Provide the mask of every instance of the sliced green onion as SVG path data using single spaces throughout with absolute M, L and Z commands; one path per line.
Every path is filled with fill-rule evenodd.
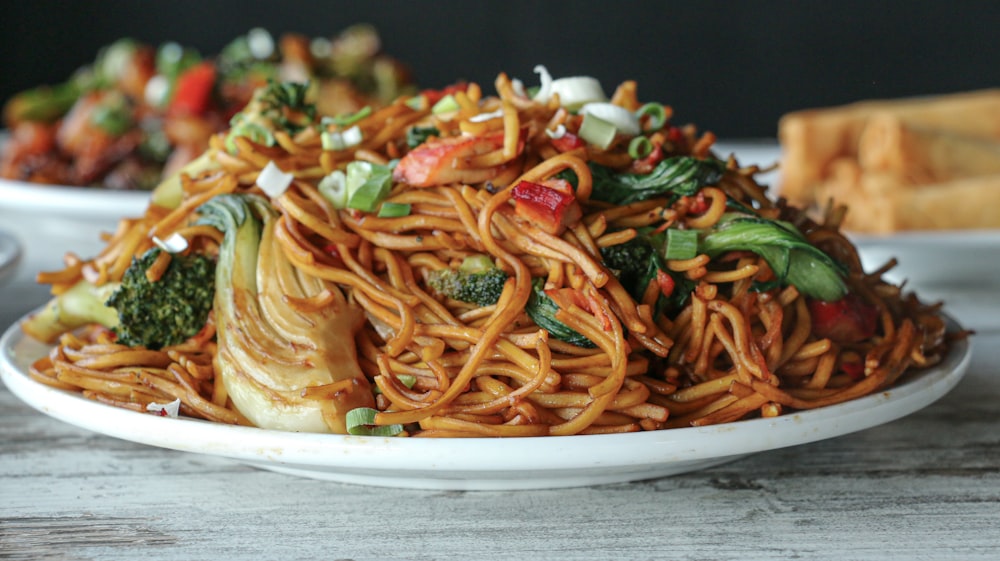
M 236 137 L 245 137 L 251 140 L 252 142 L 266 146 L 272 146 L 276 143 L 274 137 L 270 130 L 258 123 L 242 121 L 243 117 L 242 113 L 235 115 L 231 122 L 232 127 L 226 137 L 225 144 L 227 151 L 234 154 L 238 151 L 235 141 Z
M 559 95 L 560 105 L 571 111 L 576 110 L 588 103 L 595 102 L 605 102 L 607 98 L 599 81 L 595 78 L 587 76 L 577 76 L 557 79 L 552 82 L 551 93 Z
M 395 436 L 403 432 L 403 426 L 398 424 L 388 425 L 378 425 L 374 424 L 378 411 L 372 408 L 367 408 L 363 407 L 353 409 L 347 412 L 345 420 L 348 434 L 362 436 Z
M 432 107 L 431 112 L 436 115 L 458 111 L 461 107 L 455 98 L 451 93 L 443 97 Z
M 152 241 L 162 250 L 173 254 L 180 253 L 186 250 L 189 245 L 187 239 L 183 237 L 180 233 L 175 232 L 164 240 L 154 235 Z
M 635 113 L 636 117 L 640 120 L 644 117 L 648 117 L 647 125 L 643 130 L 650 131 L 660 130 L 666 123 L 668 117 L 666 108 L 661 103 L 651 102 L 640 107 Z
M 635 114 L 623 107 L 610 103 L 589 103 L 580 108 L 579 113 L 586 115 L 593 115 L 613 124 L 622 133 L 629 136 L 635 136 L 641 134 L 641 129 L 639 121 Z
M 388 194 L 391 188 L 392 173 L 389 167 L 362 161 L 354 161 L 347 164 L 346 179 L 346 184 L 348 195 L 347 207 L 368 212 L 373 212 Z
M 426 109 L 427 105 L 427 100 L 426 96 L 422 95 L 418 95 L 413 97 L 408 98 L 405 102 L 407 106 L 416 111 L 420 111 Z
M 327 116 L 322 118 L 321 123 L 323 126 L 327 126 L 331 124 L 338 126 L 345 127 L 353 124 L 363 119 L 371 114 L 373 110 L 371 106 L 366 106 L 353 114 L 339 115 L 331 117 Z
M 690 259 L 697 256 L 698 240 L 698 232 L 695 230 L 683 230 L 671 228 L 667 230 L 667 239 L 664 257 L 667 259 Z
M 605 102 L 607 98 L 599 81 L 595 78 L 588 76 L 574 76 L 561 78 L 553 80 L 547 69 L 542 65 L 538 65 L 534 68 L 534 72 L 539 74 L 541 85 L 531 97 L 536 101 L 546 104 L 554 93 L 559 96 L 560 105 L 573 112 L 589 102 Z
M 603 149 L 606 149 L 614 139 L 617 133 L 616 127 L 611 123 L 600 118 L 590 114 L 585 114 L 581 123 L 578 134 L 581 138 L 590 143 Z
M 398 374 L 397 373 L 396 377 L 398 381 L 407 387 L 412 389 L 415 384 L 417 380 L 416 375 Z
M 385 218 L 405 217 L 409 215 L 411 211 L 411 205 L 408 203 L 383 202 L 379 208 L 378 217 Z
M 629 155 L 634 159 L 642 159 L 649 155 L 653 150 L 653 144 L 646 136 L 636 136 L 629 142 L 628 151 Z
M 269 162 L 258 175 L 256 183 L 269 197 L 276 198 L 285 192 L 294 178 L 293 174 L 284 172 L 272 161 Z
M 321 135 L 321 144 L 324 150 L 329 150 L 340 151 L 360 144 L 363 139 L 363 134 L 360 128 L 356 126 L 343 131 L 324 131 Z
M 346 181 L 346 174 L 340 170 L 335 170 L 319 181 L 318 188 L 319 193 L 333 205 L 336 209 L 343 209 L 347 207 L 348 199 L 348 193 Z

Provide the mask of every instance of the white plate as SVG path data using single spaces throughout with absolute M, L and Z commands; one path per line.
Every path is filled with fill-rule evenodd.
M 616 435 L 487 439 L 434 439 L 366 437 L 282 432 L 181 418 L 173 419 L 116 408 L 34 382 L 27 373 L 29 365 L 48 351 L 49 347 L 27 338 L 15 324 L 0 339 L 0 376 L 11 391 L 31 406 L 62 421 L 109 436 L 160 447 L 229 458 L 261 468 L 306 477 L 350 483 L 392 487 L 461 490 L 503 490 L 581 486 L 647 479 L 702 469 L 754 453 L 832 438 L 890 422 L 929 405 L 953 388 L 967 371 L 971 354 L 970 342 L 958 342 L 939 366 L 910 374 L 902 383 L 886 391 L 838 405 L 767 419 L 756 419 L 701 428 L 686 428 Z
M 64 254 L 71 252 L 85 258 L 93 257 L 104 248 L 105 243 L 101 238 L 102 233 L 114 232 L 121 218 L 142 216 L 149 202 L 150 193 L 142 191 L 120 191 L 96 188 L 42 185 L 0 178 L 0 224 L 19 238 L 24 246 L 26 266 L 33 272 L 62 269 Z
M 22 254 L 20 244 L 16 238 L 4 231 L 0 229 L 0 285 L 2 285 L 13 276 L 20 262 Z
M 101 233 L 114 231 L 121 218 L 142 216 L 149 203 L 150 192 L 39 184 L 0 178 L 0 224 L 20 239 L 24 247 L 25 266 L 33 271 L 61 269 L 64 253 L 71 252 L 83 257 L 93 257 L 106 245 L 101 239 Z M 0 147 L 6 142 L 9 134 L 4 130 L 0 134 Z

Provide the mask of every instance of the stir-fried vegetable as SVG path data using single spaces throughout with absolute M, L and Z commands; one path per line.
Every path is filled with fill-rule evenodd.
M 215 365 L 235 406 L 258 427 L 280 430 L 347 433 L 345 416 L 351 409 L 375 406 L 370 386 L 358 364 L 354 336 L 361 323 L 361 311 L 346 300 L 338 287 L 293 268 L 275 235 L 276 211 L 261 197 L 250 195 L 221 195 L 200 206 L 201 222 L 215 227 L 225 233 L 216 270 L 215 321 L 218 327 L 218 354 Z
M 545 284 L 544 279 L 534 279 L 533 284 L 533 290 L 526 307 L 525 311 L 538 327 L 547 330 L 552 337 L 579 347 L 591 348 L 595 346 L 590 340 L 555 317 L 560 308 L 552 298 L 546 293 L 544 288 Z
M 107 301 L 107 305 L 117 310 L 119 321 L 115 329 L 119 342 L 131 346 L 142 346 L 152 349 L 178 344 L 197 334 L 204 327 L 213 303 L 215 262 L 203 254 L 174 254 L 170 256 L 170 264 L 158 279 L 151 281 L 146 274 L 163 252 L 158 248 L 152 248 L 138 258 L 134 258 L 124 275 L 120 285 Z
M 699 242 L 700 251 L 712 257 L 728 251 L 743 250 L 754 252 L 765 259 L 781 285 L 793 285 L 804 294 L 825 301 L 840 300 L 847 292 L 843 267 L 807 240 L 792 224 L 739 213 L 726 213 L 713 228 L 702 235 Z
M 593 173 L 593 199 L 621 205 L 666 195 L 692 195 L 702 187 L 716 184 L 722 177 L 726 163 L 713 159 L 700 159 L 688 156 L 676 156 L 662 160 L 649 174 L 617 173 L 612 169 L 594 163 L 590 166 Z
M 427 281 L 429 286 L 440 294 L 455 300 L 486 306 L 496 304 L 500 297 L 508 277 L 507 273 L 500 269 L 485 255 L 467 257 L 457 269 L 441 269 L 430 272 Z

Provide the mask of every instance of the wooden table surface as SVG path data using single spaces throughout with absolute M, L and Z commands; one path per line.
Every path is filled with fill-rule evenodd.
M 834 439 L 758 454 L 707 470 L 649 481 L 557 490 L 497 492 L 443 492 L 364 487 L 300 478 L 256 469 L 225 459 L 146 446 L 88 432 L 43 415 L 0 386 L 0 560 L 285 560 L 308 559 L 392 560 L 545 559 L 580 560 L 763 560 L 799 558 L 813 560 L 1000 560 L 1000 307 L 998 291 L 980 291 L 973 295 L 955 294 L 958 318 L 977 331 L 970 370 L 956 389 L 932 405 L 898 421 Z M 0 326 L 8 326 L 45 296 L 24 274 L 0 289 Z

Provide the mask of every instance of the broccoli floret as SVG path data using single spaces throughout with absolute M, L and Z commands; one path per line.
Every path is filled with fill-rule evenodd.
M 649 280 L 650 265 L 655 252 L 653 246 L 646 237 L 638 236 L 624 243 L 601 248 L 601 255 L 605 266 L 611 270 L 622 285 L 635 297 L 641 297 Z
M 497 304 L 508 277 L 507 273 L 500 269 L 486 256 L 474 256 L 465 259 L 458 269 L 441 269 L 430 272 L 427 279 L 430 287 L 440 294 L 452 299 L 484 306 Z
M 107 305 L 117 310 L 119 322 L 114 328 L 120 343 L 131 346 L 142 346 L 152 349 L 178 344 L 198 333 L 204 326 L 213 304 L 214 292 L 214 260 L 201 254 L 181 255 L 172 255 L 169 266 L 157 281 L 152 282 L 147 279 L 146 272 L 163 250 L 154 247 L 133 260 L 124 274 L 120 287 L 107 299 Z
M 657 248 L 665 246 L 665 237 L 661 234 L 652 235 L 647 232 L 639 232 L 636 237 L 624 243 L 602 248 L 601 252 L 604 265 L 611 270 L 622 285 L 636 301 L 642 301 L 650 284 L 656 281 L 661 271 L 671 276 L 675 286 L 669 297 L 660 296 L 657 300 L 656 312 L 678 309 L 684 304 L 688 296 L 695 286 L 694 282 L 683 275 L 669 270 L 666 266 L 661 252 Z

